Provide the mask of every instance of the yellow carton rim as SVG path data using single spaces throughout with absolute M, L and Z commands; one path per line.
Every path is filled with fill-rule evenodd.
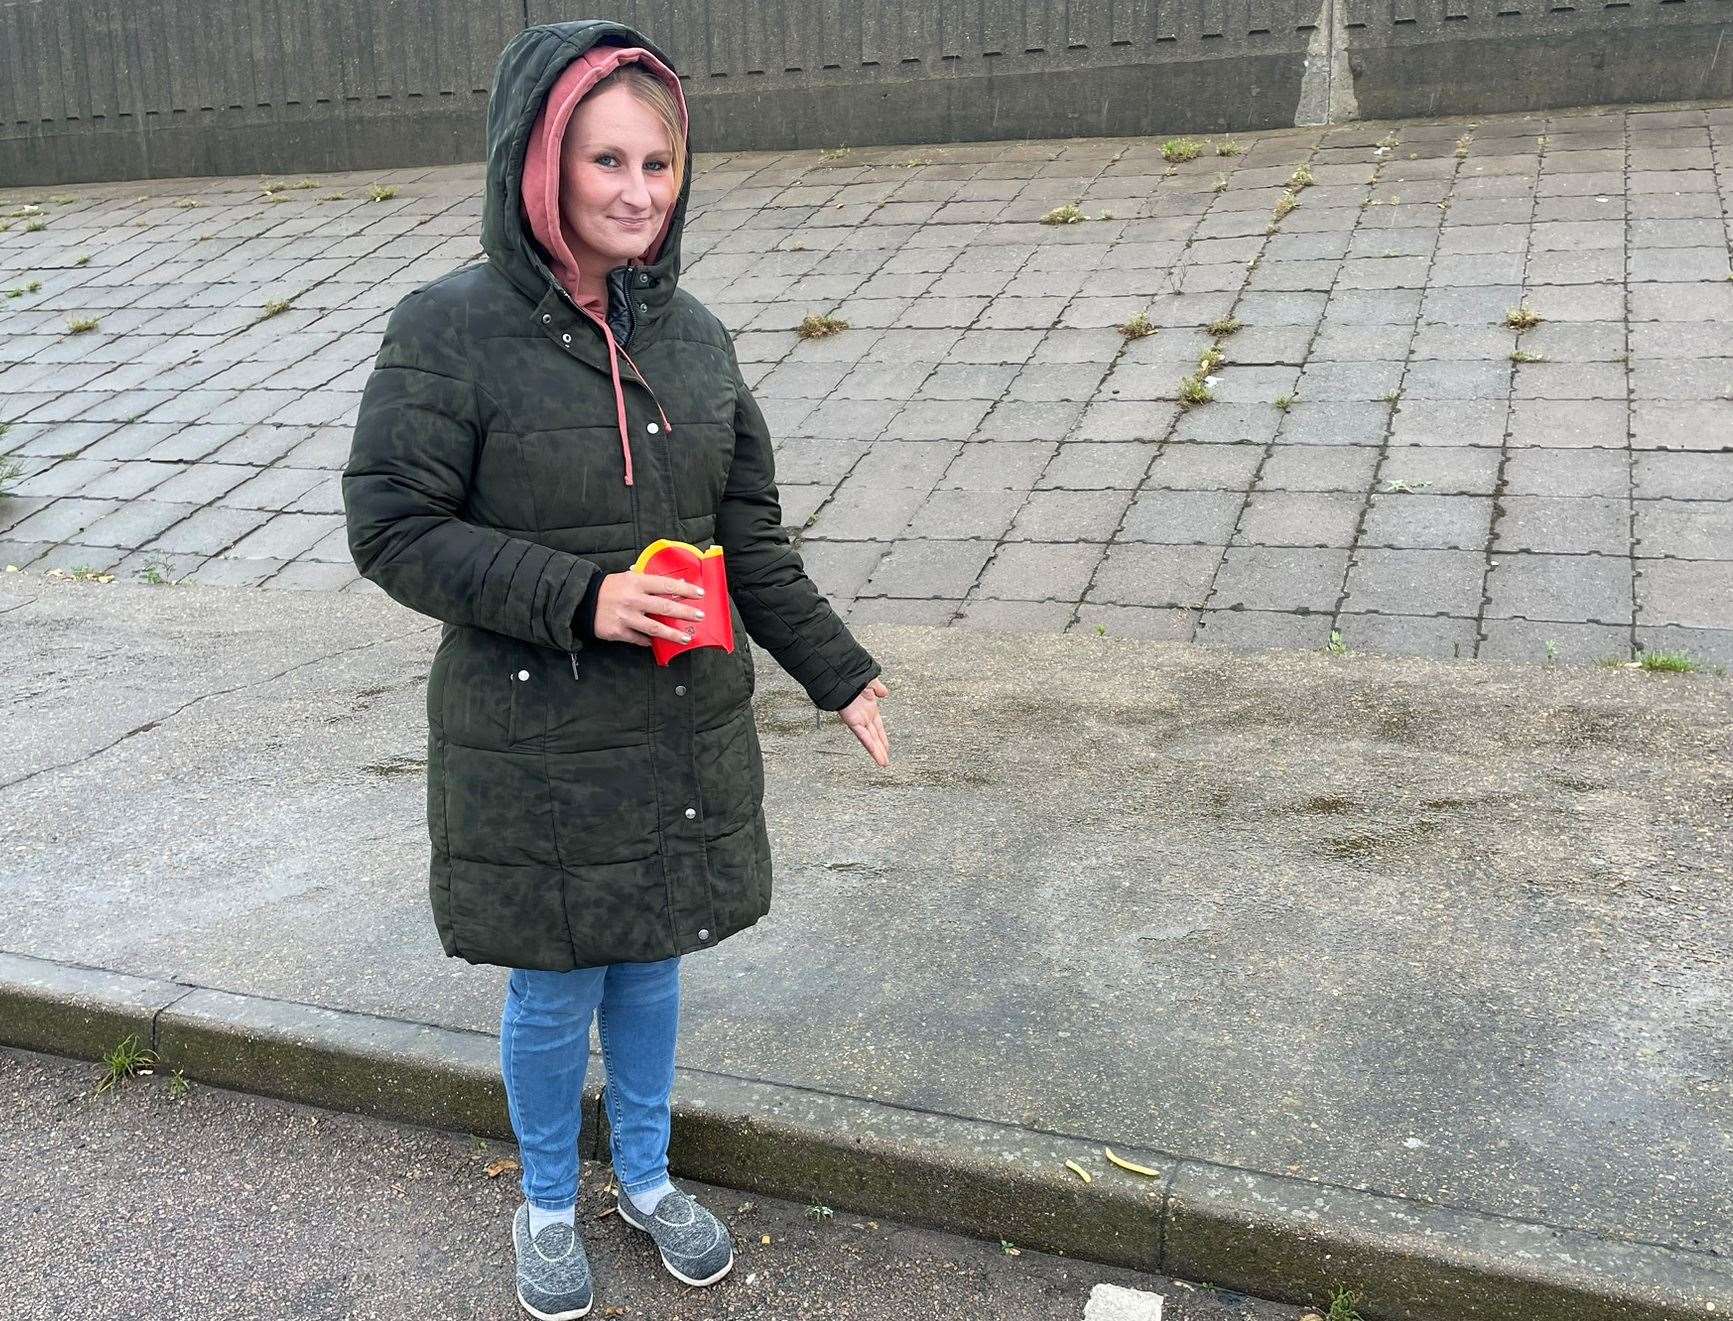
M 634 564 L 633 571 L 642 573 L 650 560 L 663 549 L 672 548 L 688 550 L 700 559 L 723 556 L 723 548 L 718 545 L 702 550 L 689 542 L 660 538 L 649 544 L 640 554 Z

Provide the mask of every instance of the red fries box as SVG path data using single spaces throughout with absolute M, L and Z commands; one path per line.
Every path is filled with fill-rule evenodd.
M 652 615 L 653 619 L 675 629 L 690 632 L 693 639 L 688 644 L 652 637 L 652 650 L 657 664 L 666 667 L 676 655 L 702 647 L 719 647 L 732 654 L 735 646 L 723 551 L 719 545 L 702 551 L 688 543 L 659 538 L 644 549 L 633 566 L 637 572 L 674 578 L 699 586 L 706 592 L 702 598 L 688 598 L 685 602 L 705 611 L 704 620 L 680 620 Z

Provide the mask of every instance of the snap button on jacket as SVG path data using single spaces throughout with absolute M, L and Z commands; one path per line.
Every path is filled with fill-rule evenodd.
M 522 217 L 523 156 L 541 105 L 563 70 L 593 48 L 618 44 L 668 59 L 628 26 L 595 20 L 527 28 L 503 52 L 489 101 L 484 260 L 412 292 L 394 309 L 364 394 L 343 484 L 351 550 L 359 570 L 402 604 L 444 622 L 427 687 L 430 898 L 444 952 L 471 962 L 550 970 L 664 958 L 711 946 L 763 917 L 771 900 L 771 855 L 762 811 L 763 765 L 752 717 L 752 638 L 798 680 L 820 708 L 841 709 L 880 671 L 813 586 L 783 532 L 770 439 L 721 322 L 678 286 L 689 171 L 660 249 L 641 265 L 609 273 L 610 299 L 630 298 L 628 328 L 617 400 L 605 333 L 557 281 Z M 725 547 L 738 649 L 699 649 L 658 668 L 648 648 L 580 639 L 573 618 L 594 575 L 623 571 L 657 537 Z

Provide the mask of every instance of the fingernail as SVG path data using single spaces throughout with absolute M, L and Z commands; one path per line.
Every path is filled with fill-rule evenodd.
M 692 636 L 690 633 L 682 634 L 682 642 L 692 642 Z
M 705 589 L 701 588 L 697 588 L 697 595 L 701 597 L 706 594 Z
M 702 619 L 705 617 L 705 613 L 701 610 L 696 611 L 697 618 Z

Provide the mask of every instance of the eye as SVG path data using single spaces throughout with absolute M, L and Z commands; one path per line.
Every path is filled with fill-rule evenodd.
M 604 165 L 612 165 L 617 163 L 617 158 L 611 153 L 607 152 L 603 152 L 598 154 L 595 160 L 597 164 Z
M 666 163 L 659 161 L 650 161 L 646 163 L 646 168 L 655 170 L 659 172 L 666 171 L 667 167 Z

